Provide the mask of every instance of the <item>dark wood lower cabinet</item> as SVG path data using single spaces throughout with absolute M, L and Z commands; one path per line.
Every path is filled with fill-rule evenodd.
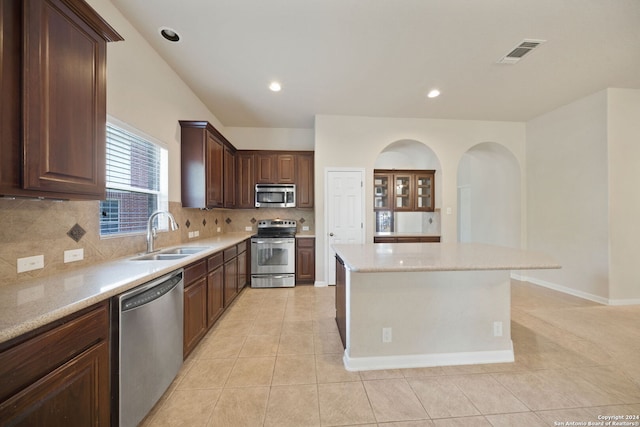
M 203 277 L 187 285 L 184 290 L 184 319 L 183 340 L 184 344 L 183 353 L 185 358 L 197 345 L 202 337 L 206 334 L 207 330 L 207 278 Z
M 336 321 L 341 340 L 345 349 L 346 347 L 346 271 L 344 263 L 340 257 L 336 256 L 336 285 L 335 287 Z
M 15 426 L 108 426 L 110 421 L 109 340 L 109 318 L 108 303 L 105 302 L 56 322 L 42 332 L 31 335 L 25 340 L 19 338 L 3 345 L 0 356 L 0 424 Z
M 184 306 L 184 342 L 183 355 L 185 360 L 242 289 L 247 281 L 247 255 L 247 240 L 240 243 L 194 263 L 184 268 L 185 273 Z
M 315 283 L 315 238 L 311 237 L 301 237 L 296 239 L 296 283 L 304 284 L 305 283 Z

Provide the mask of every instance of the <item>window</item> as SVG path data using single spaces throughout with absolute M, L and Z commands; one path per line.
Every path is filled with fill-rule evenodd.
M 158 144 L 149 141 L 150 137 L 146 136 L 124 124 L 110 118 L 107 124 L 106 159 L 106 200 L 100 202 L 100 236 L 110 236 L 146 232 L 147 219 L 156 209 L 166 210 L 168 203 L 168 159 L 167 150 Z M 158 223 L 158 229 L 167 229 L 166 218 Z

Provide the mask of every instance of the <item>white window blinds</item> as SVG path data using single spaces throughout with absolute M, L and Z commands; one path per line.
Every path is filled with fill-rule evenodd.
M 167 200 L 166 193 L 166 186 L 162 182 L 166 172 L 166 150 L 155 144 L 133 133 L 108 123 L 107 128 L 106 157 L 106 177 L 107 195 L 106 200 L 101 202 L 100 211 L 100 232 L 103 236 L 108 235 L 134 233 L 146 231 L 147 220 L 152 212 L 162 207 L 160 203 Z

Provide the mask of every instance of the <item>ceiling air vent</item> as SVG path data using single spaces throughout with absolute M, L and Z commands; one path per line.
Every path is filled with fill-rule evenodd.
M 523 57 L 546 41 L 545 40 L 525 39 L 519 44 L 515 47 L 507 54 L 503 57 L 498 60 L 497 63 L 510 64 L 514 64 L 521 60 Z

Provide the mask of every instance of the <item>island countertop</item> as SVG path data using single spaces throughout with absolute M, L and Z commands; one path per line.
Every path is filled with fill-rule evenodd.
M 471 270 L 510 270 L 553 269 L 562 267 L 553 258 L 543 253 L 507 247 L 475 243 L 402 243 L 370 244 L 337 244 L 332 247 L 351 271 L 360 272 L 460 271 Z

